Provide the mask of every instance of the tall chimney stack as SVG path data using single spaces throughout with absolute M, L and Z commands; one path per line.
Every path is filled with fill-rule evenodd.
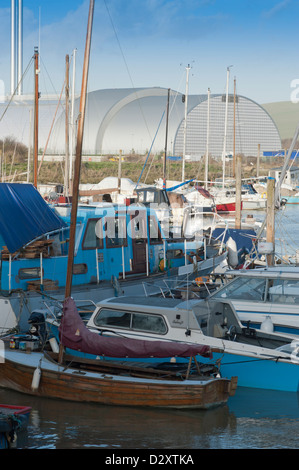
M 18 11 L 18 95 L 22 95 L 23 87 L 22 81 L 23 69 L 23 1 L 19 0 Z
M 11 0 L 11 96 L 15 93 L 17 87 L 18 96 L 22 94 L 23 87 L 22 83 L 23 67 L 23 0 L 18 0 L 18 8 L 17 5 L 17 0 Z
M 13 95 L 16 87 L 15 81 L 16 75 L 16 0 L 11 0 L 11 95 Z

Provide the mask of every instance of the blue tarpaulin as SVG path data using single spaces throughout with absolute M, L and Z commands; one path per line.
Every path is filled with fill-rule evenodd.
M 13 253 L 31 241 L 39 237 L 48 232 L 56 230 L 66 226 L 65 222 L 51 209 L 34 186 L 30 184 L 14 183 L 0 183 L 0 234 L 4 241 L 10 253 Z

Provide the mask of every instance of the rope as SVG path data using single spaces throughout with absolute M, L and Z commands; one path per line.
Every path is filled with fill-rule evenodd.
M 159 130 L 161 124 L 165 113 L 165 110 L 163 113 L 159 124 L 155 135 L 149 151 L 145 162 L 142 170 L 138 180 L 136 184 L 135 189 L 138 187 L 139 182 L 141 178 L 146 165 L 149 157 L 155 140 Z

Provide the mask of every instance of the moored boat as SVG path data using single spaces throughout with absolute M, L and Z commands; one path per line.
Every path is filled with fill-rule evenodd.
M 7 449 L 16 444 L 18 433 L 24 431 L 27 427 L 31 410 L 31 407 L 25 406 L 20 406 L 8 405 L 0 404 L 0 449 Z
M 132 297 L 110 298 L 99 303 L 87 325 L 94 339 L 94 332 L 101 338 L 105 337 L 112 338 L 122 337 L 147 341 L 162 341 L 166 343 L 172 342 L 176 344 L 184 343 L 203 345 L 219 351 L 213 353 L 213 362 L 219 361 L 219 372 L 224 377 L 238 376 L 238 386 L 297 392 L 299 388 L 299 362 L 297 354 L 298 343 L 295 336 L 273 332 L 269 332 L 242 325 L 231 302 L 220 298 L 217 302 L 208 300 L 194 300 L 181 301 L 181 299 L 153 297 L 136 298 Z M 86 345 L 91 346 L 91 339 L 82 326 L 82 319 L 78 319 L 76 314 L 71 312 L 65 323 L 48 318 L 47 324 L 53 326 L 52 333 L 66 346 L 66 354 L 93 359 L 96 353 L 90 348 L 86 349 Z M 115 360 L 115 348 L 113 358 L 108 350 L 101 357 L 105 360 Z M 187 359 L 176 357 L 176 363 L 185 362 Z M 174 360 L 171 355 L 166 359 L 169 363 Z M 148 357 L 146 362 L 153 362 L 153 358 Z M 206 358 L 201 358 L 201 362 L 207 362 Z M 60 335 L 56 332 L 59 327 Z
M 236 385 L 236 379 L 231 380 L 209 376 L 192 374 L 186 377 L 186 369 L 182 372 L 159 369 L 138 366 L 130 368 L 128 364 L 121 369 L 118 364 L 111 363 L 105 366 L 101 361 L 91 361 L 87 364 L 75 358 L 71 358 L 70 363 L 59 363 L 47 358 L 43 353 L 35 352 L 28 354 L 24 352 L 7 350 L 5 358 L 5 362 L 0 371 L 0 386 L 20 392 L 37 396 L 63 399 L 73 401 L 95 403 L 106 405 L 115 405 L 139 407 L 147 407 L 205 409 L 226 403 L 229 397 L 235 393 Z M 33 381 L 36 376 L 36 371 L 40 371 L 40 380 L 35 390 Z

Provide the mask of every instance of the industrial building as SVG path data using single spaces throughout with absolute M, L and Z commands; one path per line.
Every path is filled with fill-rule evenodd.
M 97 155 L 118 154 L 121 149 L 124 155 L 128 153 L 144 154 L 151 150 L 154 153 L 164 152 L 166 138 L 166 114 L 168 89 L 154 87 L 152 88 L 99 90 L 88 93 L 83 148 L 83 155 Z M 208 95 L 192 95 L 188 97 L 187 114 L 187 122 L 185 128 L 185 98 L 181 93 L 170 90 L 167 149 L 169 155 L 182 156 L 184 152 L 188 159 L 200 159 L 206 152 L 208 123 L 209 121 L 209 154 L 216 158 L 222 156 L 225 126 L 226 95 L 211 95 L 208 101 Z M 263 107 L 246 97 L 228 95 L 228 104 L 226 143 L 226 154 L 232 153 L 235 140 L 235 151 L 246 156 L 256 156 L 260 145 L 260 152 L 281 150 L 281 140 L 276 124 Z M 47 153 L 52 155 L 63 154 L 65 150 L 65 118 L 64 103 L 62 102 L 57 111 L 57 101 L 43 97 L 40 101 L 40 127 L 39 148 L 43 149 L 47 143 Z M 27 145 L 30 133 L 30 109 L 34 106 L 28 97 L 17 96 L 6 112 L 6 116 L 0 124 L 0 137 L 13 136 Z M 79 109 L 79 98 L 74 103 L 74 120 L 72 128 L 75 132 Z M 0 105 L 0 111 L 5 109 L 6 103 Z M 208 121 L 208 107 L 210 116 Z M 184 131 L 186 136 L 184 145 Z
M 166 138 L 168 155 L 180 157 L 185 155 L 186 159 L 197 160 L 207 153 L 216 158 L 234 151 L 249 157 L 268 151 L 279 151 L 282 147 L 280 134 L 274 121 L 264 108 L 250 99 L 239 95 L 235 96 L 219 94 L 186 96 L 174 90 L 170 90 L 169 113 L 166 114 L 168 90 L 164 88 L 152 87 L 152 88 L 96 90 L 88 93 L 83 146 L 83 154 L 92 156 L 118 154 L 121 150 L 124 154 L 133 153 L 140 154 L 165 152 Z M 23 9 L 22 0 L 11 0 L 11 94 L 3 99 L 0 105 L 0 138 L 11 137 L 27 145 L 33 143 L 33 97 L 24 96 L 20 79 L 23 74 Z M 65 101 L 58 102 L 58 96 L 53 98 L 42 95 L 39 101 L 39 135 L 38 144 L 40 152 L 46 150 L 49 155 L 65 155 Z M 76 126 L 79 112 L 79 97 L 74 102 L 74 114 L 70 122 L 70 140 L 74 154 Z M 165 125 L 168 114 L 168 126 Z

